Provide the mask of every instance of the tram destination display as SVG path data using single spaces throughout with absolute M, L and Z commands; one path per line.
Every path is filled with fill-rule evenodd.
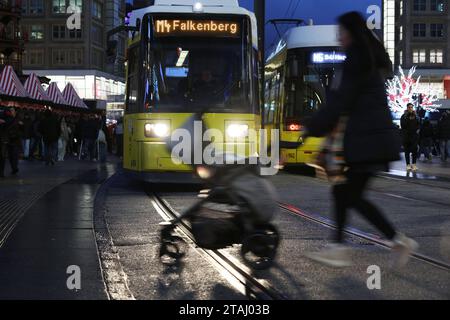
M 236 21 L 212 20 L 203 20 L 181 19 L 162 19 L 156 18 L 154 21 L 154 34 L 156 37 L 179 36 L 202 36 L 225 37 L 234 37 L 236 38 L 240 37 L 240 23 Z

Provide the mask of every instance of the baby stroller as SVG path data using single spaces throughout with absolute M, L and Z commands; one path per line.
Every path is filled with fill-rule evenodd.
M 257 270 L 265 269 L 271 266 L 275 257 L 280 238 L 277 230 L 270 222 L 277 209 L 276 192 L 270 183 L 259 175 L 257 166 L 245 165 L 224 165 L 212 167 L 200 166 L 196 168 L 197 175 L 208 183 L 211 188 L 209 192 L 205 194 L 203 198 L 191 207 L 178 218 L 164 225 L 161 232 L 160 258 L 173 261 L 182 258 L 183 254 L 180 249 L 180 238 L 175 235 L 174 229 L 183 222 L 190 226 L 191 232 L 197 245 L 202 248 L 214 250 L 221 249 L 237 244 L 241 244 L 241 254 L 244 261 L 250 268 Z

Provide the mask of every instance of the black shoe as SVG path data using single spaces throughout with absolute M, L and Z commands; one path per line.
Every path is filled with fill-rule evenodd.
M 5 178 L 4 174 L 0 174 L 0 178 Z
M 53 160 L 51 160 L 51 165 L 54 166 L 55 165 L 55 161 Z
M 19 171 L 19 169 L 16 169 L 12 171 L 12 175 L 16 175 Z

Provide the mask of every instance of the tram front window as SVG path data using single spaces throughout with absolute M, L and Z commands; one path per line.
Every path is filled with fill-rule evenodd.
M 148 105 L 156 111 L 170 112 L 175 111 L 204 112 L 251 112 L 249 74 L 241 38 L 205 38 L 189 37 L 177 38 L 172 37 L 158 39 L 151 45 L 148 57 L 149 65 L 147 77 L 147 94 L 146 98 Z
M 315 52 L 308 51 L 298 51 L 295 55 L 291 55 L 288 60 L 288 73 L 286 79 L 286 93 L 285 117 L 291 119 L 303 120 L 308 118 L 326 102 L 329 91 L 337 73 L 342 67 L 342 61 L 334 61 L 331 63 L 318 62 L 312 60 Z

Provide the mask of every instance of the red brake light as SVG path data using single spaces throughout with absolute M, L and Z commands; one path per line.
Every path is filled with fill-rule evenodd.
M 290 131 L 301 131 L 301 127 L 302 128 L 300 124 L 296 123 L 288 123 L 287 126 L 287 130 Z

